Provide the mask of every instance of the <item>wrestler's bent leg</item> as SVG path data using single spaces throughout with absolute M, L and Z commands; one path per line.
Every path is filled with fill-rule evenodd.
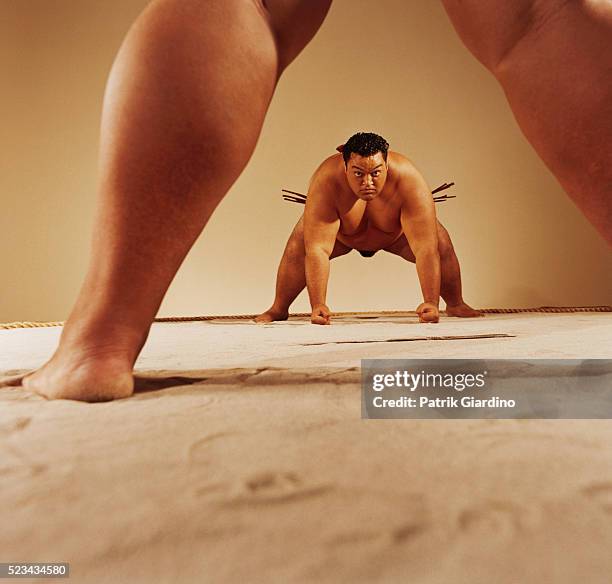
M 446 312 L 448 316 L 469 317 L 481 317 L 482 313 L 472 308 L 463 300 L 460 267 L 450 236 L 438 220 L 438 246 L 441 268 L 441 282 L 440 293 L 446 304 Z M 415 257 L 406 238 L 402 236 L 391 246 L 384 250 L 401 257 L 412 263 L 416 261 Z
M 255 318 L 255 322 L 264 323 L 288 319 L 290 305 L 306 286 L 305 263 L 304 228 L 302 216 L 293 230 L 287 242 L 277 273 L 275 300 L 271 307 L 266 311 Z M 349 247 L 336 240 L 330 260 L 350 252 L 353 249 Z
M 330 0 L 298 1 L 304 17 L 295 21 L 294 34 L 281 28 L 290 24 L 294 14 L 270 15 L 260 0 L 154 0 L 136 21 L 123 44 L 111 72 L 104 103 L 101 140 L 99 201 L 89 269 L 75 306 L 63 330 L 58 350 L 44 367 L 24 379 L 23 386 L 46 397 L 97 401 L 129 396 L 133 390 L 132 368 L 164 295 L 185 256 L 217 206 L 251 156 L 280 72 L 314 34 L 326 14 Z M 283 10 L 290 2 L 278 3 Z
M 495 76 L 502 86 L 518 123 L 526 137 L 575 203 L 608 242 L 612 244 L 612 72 L 612 2 L 597 0 L 514 0 L 442 0 L 459 35 L 467 47 Z

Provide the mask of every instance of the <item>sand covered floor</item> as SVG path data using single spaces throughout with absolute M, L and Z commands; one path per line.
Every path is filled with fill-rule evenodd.
M 48 402 L 21 389 L 0 389 L 0 503 L 4 516 L 0 533 L 0 562 L 71 562 L 71 581 L 89 583 L 347 582 L 482 583 L 605 584 L 612 580 L 612 421 L 604 420 L 361 420 L 360 369 L 361 358 L 462 357 L 497 358 L 612 358 L 612 314 L 562 314 L 494 315 L 472 320 L 446 318 L 438 325 L 419 325 L 414 317 L 340 318 L 331 327 L 315 327 L 300 319 L 268 325 L 221 321 L 155 325 L 138 363 L 138 392 L 130 399 L 109 403 Z M 61 328 L 0 330 L 0 375 L 38 367 L 51 355 Z

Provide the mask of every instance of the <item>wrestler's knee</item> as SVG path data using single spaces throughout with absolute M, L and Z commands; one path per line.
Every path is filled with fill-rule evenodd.
M 299 231 L 296 229 L 292 234 L 289 239 L 286 245 L 285 251 L 285 255 L 290 259 L 295 260 L 305 257 L 305 248 L 303 235 L 303 231 Z
M 438 251 L 441 258 L 447 257 L 454 253 L 453 245 L 449 235 L 445 228 L 439 225 L 438 232 Z
M 182 192 L 192 185 L 199 185 L 207 191 L 227 189 L 243 169 L 254 149 L 276 83 L 277 67 L 276 47 L 269 28 L 261 15 L 238 0 L 220 3 L 169 0 L 151 3 L 129 32 L 112 69 L 105 101 L 101 146 L 104 163 L 117 168 L 117 173 L 128 173 L 127 181 L 154 182 L 154 188 Z

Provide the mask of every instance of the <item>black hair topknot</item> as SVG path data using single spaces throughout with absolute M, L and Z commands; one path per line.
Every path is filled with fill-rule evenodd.
M 359 132 L 350 137 L 344 145 L 342 152 L 343 158 L 346 166 L 352 152 L 362 156 L 371 156 L 381 152 L 385 161 L 387 160 L 387 156 L 389 145 L 387 141 L 382 137 L 374 133 L 363 132 Z

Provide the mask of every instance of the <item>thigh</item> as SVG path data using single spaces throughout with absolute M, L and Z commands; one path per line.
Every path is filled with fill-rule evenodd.
M 408 241 L 405 235 L 403 233 L 395 242 L 388 247 L 383 250 L 396 255 L 397 255 L 410 262 L 414 263 L 416 260 Z
M 612 211 L 610 207 L 610 186 L 612 182 L 612 157 L 609 145 L 612 131 L 612 85 L 610 72 L 612 68 L 612 3 L 604 0 L 518 0 L 509 2 L 502 0 L 442 0 L 448 13 L 463 41 L 478 59 L 490 69 L 500 83 L 520 128 L 538 154 L 586 216 L 608 241 L 612 243 Z
M 416 259 L 408 241 L 403 233 L 392 245 L 383 250 L 399 256 L 410 262 L 415 263 Z M 449 234 L 441 223 L 437 220 L 437 227 L 438 245 L 440 253 L 447 249 L 451 245 Z
M 120 50 L 112 69 L 105 98 L 101 139 L 102 180 L 111 188 L 118 183 L 122 190 L 135 193 L 156 191 L 179 195 L 194 191 L 215 204 L 230 187 L 252 154 L 279 75 L 281 61 L 287 59 L 277 42 L 276 33 L 260 0 L 153 0 L 132 26 Z
M 297 252 L 301 255 L 305 256 L 304 233 L 304 216 L 302 215 L 295 226 L 290 236 L 287 246 L 292 249 L 292 251 Z M 329 259 L 333 259 L 351 252 L 353 248 L 347 246 L 338 240 L 337 239 Z
M 279 50 L 279 67 L 281 71 L 295 58 L 314 36 L 322 23 L 330 7 L 332 0 L 252 0 L 260 3 L 267 14 L 276 39 L 276 43 Z
M 537 14 L 537 7 L 544 3 L 536 0 L 513 0 L 509 2 L 502 0 L 489 0 L 485 2 L 481 0 L 441 0 L 457 32 L 465 45 L 479 61 L 493 71 L 503 58 L 529 29 Z

